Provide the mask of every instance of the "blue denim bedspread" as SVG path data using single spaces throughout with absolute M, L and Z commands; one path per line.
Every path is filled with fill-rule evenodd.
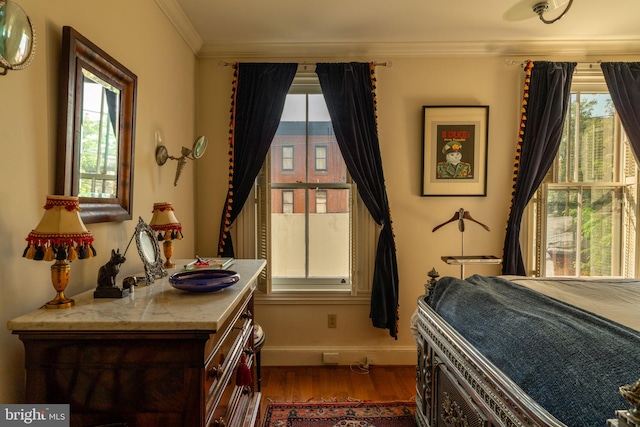
M 615 418 L 615 410 L 626 409 L 630 406 L 619 394 L 618 387 L 640 379 L 640 332 L 631 329 L 586 311 L 546 296 L 501 278 L 475 275 L 463 280 L 452 277 L 444 277 L 437 282 L 428 298 L 429 305 L 489 360 L 549 412 L 568 426 L 605 426 L 607 418 Z

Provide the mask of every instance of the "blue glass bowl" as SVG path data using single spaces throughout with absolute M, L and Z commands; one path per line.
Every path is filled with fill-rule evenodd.
M 220 290 L 233 285 L 239 281 L 240 277 L 237 272 L 229 270 L 197 270 L 193 271 L 187 271 L 174 274 L 168 278 L 170 283 L 174 288 L 190 292 L 211 292 Z

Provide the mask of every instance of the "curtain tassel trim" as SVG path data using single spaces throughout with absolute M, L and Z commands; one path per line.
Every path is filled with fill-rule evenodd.
M 513 206 L 513 200 L 519 173 L 523 139 L 525 134 L 525 130 L 527 117 L 527 110 L 531 77 L 531 70 L 534 65 L 534 61 L 529 61 L 524 68 L 525 75 L 525 79 L 523 91 L 523 97 L 521 111 L 521 118 L 516 146 L 516 152 L 514 162 L 513 177 L 512 181 L 513 181 L 511 196 L 511 200 L 509 208 L 509 217 Z
M 234 164 L 235 152 L 234 148 L 235 142 L 235 129 L 236 107 L 236 102 L 238 79 L 238 65 L 236 62 L 233 66 L 234 70 L 233 76 L 229 127 L 229 137 L 228 142 L 229 148 L 228 152 L 229 160 L 228 187 L 227 199 L 224 208 L 222 228 L 219 239 L 218 254 L 222 254 L 225 246 L 231 224 L 230 220 L 233 200 L 233 186 Z

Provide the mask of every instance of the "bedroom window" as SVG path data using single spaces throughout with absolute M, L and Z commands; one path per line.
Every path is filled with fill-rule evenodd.
M 241 213 L 249 223 L 255 219 L 255 240 L 250 240 L 246 231 L 242 231 L 243 249 L 239 255 L 267 259 L 267 273 L 260 277 L 258 286 L 272 301 L 278 299 L 326 302 L 328 297 L 332 302 L 337 298 L 368 302 L 378 233 L 377 227 L 358 195 L 349 175 L 337 143 L 324 98 L 315 71 L 302 70 L 301 66 L 287 96 L 281 121 L 264 164 L 256 182 L 256 195 L 253 214 L 246 206 Z M 283 146 L 291 146 L 296 158 L 293 172 L 282 173 L 279 157 Z M 289 213 L 284 213 L 286 199 Z
M 260 172 L 256 179 L 253 196 L 248 198 L 231 229 L 234 236 L 236 258 L 265 258 L 268 264 L 259 277 L 257 298 L 263 303 L 284 303 L 325 304 L 340 301 L 351 304 L 369 304 L 376 251 L 380 230 L 357 193 L 356 186 L 351 180 L 337 144 L 324 99 L 315 70 L 307 65 L 300 65 L 288 94 L 280 124 Z M 282 171 L 282 146 L 291 146 L 295 158 L 293 171 Z M 326 171 L 316 171 L 317 146 L 326 146 Z
M 340 153 L 322 94 L 288 94 L 280 124 L 272 143 L 270 155 L 272 164 L 276 160 L 273 156 L 283 144 L 295 147 L 296 152 L 307 153 L 306 158 L 293 173 L 281 174 L 278 168 L 270 168 L 269 178 L 270 198 L 273 202 L 282 199 L 284 207 L 285 195 L 291 198 L 292 211 L 285 215 L 272 207 L 270 214 L 270 225 L 271 243 L 269 249 L 271 265 L 271 278 L 273 289 L 320 289 L 328 287 L 334 290 L 349 290 L 351 281 L 351 228 L 352 185 L 349 181 L 344 161 Z M 326 167 L 317 174 L 318 147 L 326 148 L 326 157 L 331 156 L 331 167 Z M 316 210 L 316 195 L 322 192 L 326 193 L 327 213 L 321 215 Z
M 582 73 L 578 70 L 572 85 L 570 112 L 566 120 L 560 147 L 553 166 L 549 172 L 534 201 L 536 229 L 536 269 L 540 276 L 599 277 L 605 276 L 624 277 L 635 277 L 636 265 L 636 235 L 638 168 L 601 74 Z

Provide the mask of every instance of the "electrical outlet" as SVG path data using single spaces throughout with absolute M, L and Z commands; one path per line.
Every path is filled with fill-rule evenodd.
M 339 362 L 339 353 L 337 352 L 323 352 L 322 355 L 324 364 L 338 364 Z
M 328 317 L 328 328 L 337 328 L 337 315 L 335 314 L 329 314 Z

